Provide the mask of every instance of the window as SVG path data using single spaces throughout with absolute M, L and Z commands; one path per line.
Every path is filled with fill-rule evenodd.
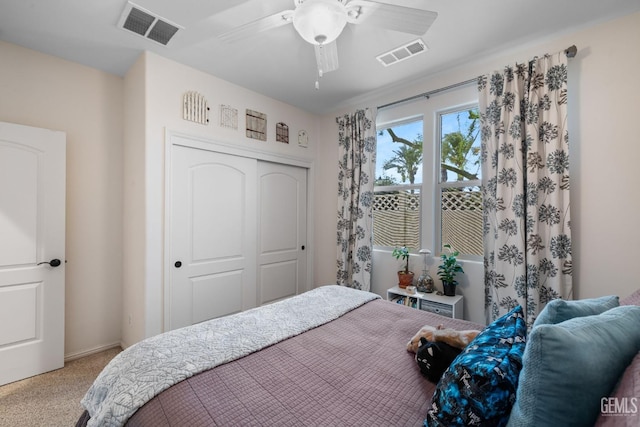
M 377 120 L 378 138 L 373 219 L 374 247 L 382 249 L 403 246 L 410 248 L 414 254 L 421 248 L 431 249 L 436 258 L 442 252 L 444 244 L 449 244 L 468 259 L 479 260 L 483 253 L 483 237 L 479 121 L 475 87 L 465 87 L 433 97 L 425 102 L 417 102 L 379 111 Z
M 414 249 L 420 249 L 421 202 L 420 198 L 423 172 L 422 162 L 423 156 L 423 120 L 414 120 L 407 122 L 378 128 L 376 168 L 376 176 L 373 213 L 374 217 L 374 246 L 392 247 L 403 246 Z
M 460 253 L 479 256 L 483 255 L 482 232 L 482 209 L 479 124 L 478 107 L 473 106 L 438 113 L 438 138 L 440 156 L 438 191 L 440 203 L 439 230 L 441 245 L 449 244 Z

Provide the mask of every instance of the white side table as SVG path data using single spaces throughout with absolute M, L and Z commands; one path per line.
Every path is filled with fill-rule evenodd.
M 395 286 L 387 290 L 387 300 L 392 301 L 396 301 L 402 299 L 405 305 L 451 318 L 460 319 L 464 319 L 463 306 L 463 296 L 460 295 L 452 296 L 437 295 L 436 293 L 425 293 L 417 292 L 410 294 L 404 289 Z

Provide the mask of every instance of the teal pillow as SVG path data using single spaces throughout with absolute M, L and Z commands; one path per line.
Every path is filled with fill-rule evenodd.
M 481 332 L 450 365 L 438 382 L 424 426 L 446 426 L 489 425 L 503 426 L 507 422 L 515 397 L 519 373 L 522 367 L 522 356 L 525 348 L 526 336 L 526 326 L 521 307 L 517 306 L 510 312 L 495 321 Z
M 599 415 L 601 398 L 609 397 L 618 380 L 635 355 L 640 351 L 640 306 L 621 306 L 610 309 L 599 315 L 577 317 L 555 325 L 540 325 L 533 328 L 528 337 L 523 359 L 523 365 L 518 384 L 516 401 L 513 406 L 508 426 L 580 426 L 593 425 Z
M 600 314 L 608 310 L 619 306 L 619 296 L 604 296 L 598 298 L 575 300 L 568 301 L 561 299 L 556 299 L 549 302 L 539 314 L 534 323 L 533 327 L 543 324 L 556 324 L 573 318 Z

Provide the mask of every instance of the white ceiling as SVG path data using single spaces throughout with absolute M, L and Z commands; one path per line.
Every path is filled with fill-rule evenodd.
M 246 40 L 231 44 L 220 41 L 218 35 L 240 25 L 294 7 L 292 0 L 133 0 L 137 5 L 183 27 L 166 47 L 116 27 L 127 0 L 0 0 L 0 39 L 115 74 L 123 76 L 143 50 L 147 50 L 314 113 L 322 113 L 350 99 L 372 91 L 435 73 L 477 57 L 635 12 L 640 10 L 640 0 L 380 0 L 377 1 L 431 10 L 438 13 L 438 18 L 422 38 L 430 50 L 386 69 L 374 57 L 415 39 L 415 35 L 349 24 L 338 39 L 339 69 L 323 76 L 319 91 L 314 88 L 317 73 L 313 46 L 302 40 L 291 25 L 273 29 Z

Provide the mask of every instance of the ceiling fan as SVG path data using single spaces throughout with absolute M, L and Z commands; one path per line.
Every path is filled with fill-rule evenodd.
M 237 27 L 218 36 L 221 40 L 229 42 L 238 41 L 265 31 L 292 23 L 299 35 L 310 44 L 314 45 L 319 77 L 338 68 L 338 60 L 336 40 L 347 24 L 360 24 L 422 36 L 430 27 L 437 16 L 437 12 L 368 0 L 294 0 L 295 10 L 285 10 Z M 316 90 L 319 84 L 316 80 Z

